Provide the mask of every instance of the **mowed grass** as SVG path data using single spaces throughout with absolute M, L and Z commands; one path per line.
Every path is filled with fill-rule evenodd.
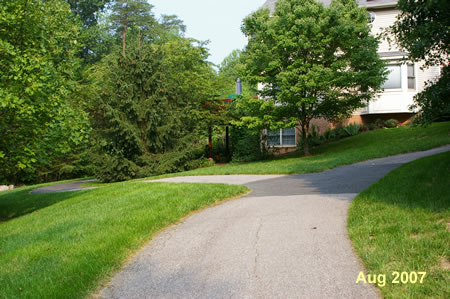
M 364 263 L 369 274 L 386 274 L 387 285 L 380 288 L 383 296 L 387 298 L 450 298 L 450 163 L 450 152 L 441 154 L 428 157 L 403 165 L 357 196 L 351 205 L 348 217 L 348 232 L 356 250 Z M 427 272 L 422 284 L 409 281 L 405 283 L 393 284 L 393 271 L 404 272 Z
M 450 122 L 436 123 L 426 127 L 403 127 L 391 129 L 385 129 L 366 132 L 353 137 L 345 138 L 336 142 L 321 145 L 313 150 L 313 156 L 299 157 L 300 153 L 296 154 L 297 158 L 291 154 L 288 157 L 256 162 L 246 163 L 230 163 L 230 164 L 197 169 L 190 171 L 160 176 L 157 178 L 173 176 L 194 175 L 218 175 L 241 174 L 297 174 L 314 172 L 318 172 L 344 165 L 366 160 L 410 152 L 421 151 L 448 144 L 450 144 Z
M 116 271 L 122 266 L 129 256 L 139 249 L 163 228 L 177 221 L 191 212 L 226 199 L 245 193 L 248 189 L 242 186 L 153 183 L 130 182 L 103 185 L 100 189 L 82 191 L 47 194 L 29 194 L 31 187 L 0 193 L 0 212 L 4 220 L 9 219 L 0 223 L 0 298 L 82 298 L 90 295 Z

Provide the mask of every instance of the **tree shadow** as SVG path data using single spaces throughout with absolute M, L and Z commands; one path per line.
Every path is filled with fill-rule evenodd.
M 8 221 L 15 218 L 26 215 L 74 197 L 74 196 L 86 191 L 77 191 L 53 193 L 31 194 L 31 191 L 36 187 L 30 187 L 12 191 L 4 191 L 6 192 L 0 195 L 0 222 Z

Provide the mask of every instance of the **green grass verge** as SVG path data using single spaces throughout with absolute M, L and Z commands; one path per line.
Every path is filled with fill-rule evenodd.
M 386 283 L 385 287 L 380 287 L 383 296 L 390 298 L 450 298 L 450 234 L 449 230 L 450 220 L 450 152 L 424 158 L 404 165 L 390 173 L 378 182 L 357 196 L 351 205 L 348 217 L 348 231 L 356 251 L 364 263 L 369 274 L 386 274 Z M 393 271 L 404 272 L 427 272 L 423 283 L 405 283 L 393 284 Z
M 344 165 L 366 160 L 410 152 L 421 151 L 448 144 L 450 144 L 450 122 L 436 123 L 427 127 L 409 127 L 405 126 L 399 128 L 378 130 L 366 132 L 353 137 L 346 138 L 339 141 L 319 146 L 313 150 L 313 156 L 303 157 L 288 157 L 263 161 L 247 163 L 230 163 L 230 164 L 198 169 L 190 171 L 166 175 L 157 177 L 157 178 L 174 176 L 191 175 L 218 175 L 241 174 L 298 174 L 322 171 Z
M 47 194 L 28 194 L 34 188 L 28 187 L 0 194 L 1 212 L 4 218 L 14 218 L 0 223 L 0 298 L 79 298 L 87 296 L 93 292 L 124 264 L 127 258 L 141 247 L 163 228 L 177 221 L 191 212 L 223 200 L 245 193 L 248 189 L 242 186 L 182 184 L 126 182 L 104 185 L 99 189 L 82 191 Z

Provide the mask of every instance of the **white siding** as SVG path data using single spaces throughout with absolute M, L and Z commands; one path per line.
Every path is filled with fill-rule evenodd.
M 405 113 L 410 112 L 409 107 L 413 102 L 413 98 L 416 94 L 424 89 L 426 81 L 436 79 L 440 74 L 440 67 L 433 67 L 422 70 L 423 62 L 415 62 L 415 71 L 416 85 L 415 89 L 408 89 L 407 64 L 400 59 L 404 58 L 399 56 L 395 57 L 391 57 L 383 57 L 392 64 L 401 64 L 401 72 L 402 88 L 394 90 L 386 90 L 377 96 L 378 97 L 370 102 L 368 106 L 353 114 L 363 114 L 400 113 Z M 367 9 L 375 14 L 375 19 L 372 25 L 372 34 L 378 35 L 395 22 L 398 10 L 393 8 L 378 9 Z M 386 56 L 386 52 L 401 52 L 394 44 L 389 45 L 386 40 L 381 39 L 378 52 L 382 53 Z
M 384 29 L 390 26 L 395 22 L 397 14 L 399 13 L 399 10 L 392 8 L 390 9 L 376 10 L 370 11 L 375 14 L 375 19 L 372 25 L 372 34 L 378 35 L 384 31 Z M 399 51 L 393 44 L 390 49 L 388 42 L 386 40 L 382 40 L 381 39 L 378 52 Z
M 440 77 L 440 67 L 436 66 L 430 67 L 422 70 L 420 69 L 424 64 L 425 63 L 421 62 L 417 64 L 417 92 L 421 92 L 423 90 L 425 86 L 425 82 L 429 81 L 429 80 L 433 81 Z

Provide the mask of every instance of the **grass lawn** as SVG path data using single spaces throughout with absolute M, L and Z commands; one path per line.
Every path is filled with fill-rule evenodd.
M 313 156 L 305 157 L 288 157 L 263 161 L 247 163 L 230 163 L 230 164 L 198 169 L 181 173 L 158 176 L 158 178 L 171 176 L 194 175 L 255 174 L 287 174 L 317 172 L 337 167 L 343 165 L 371 159 L 404 153 L 425 150 L 444 145 L 450 144 L 450 122 L 437 123 L 425 128 L 423 127 L 404 127 L 371 131 L 360 134 L 356 136 L 343 139 L 332 143 L 321 145 L 313 150 Z
M 357 196 L 351 205 L 348 218 L 348 230 L 356 251 L 362 259 L 369 274 L 386 274 L 386 285 L 380 288 L 383 295 L 388 298 L 450 298 L 450 152 L 428 157 L 403 165 Z M 427 272 L 423 284 L 410 282 L 406 283 L 392 284 L 393 276 L 392 271 L 405 272 Z M 410 274 L 413 281 L 415 274 Z
M 90 295 L 115 272 L 119 270 L 128 257 L 139 249 L 163 228 L 173 223 L 192 212 L 225 199 L 235 197 L 247 191 L 246 187 L 241 186 L 151 183 L 126 182 L 103 185 L 101 189 L 72 192 L 45 194 L 28 194 L 32 187 L 28 187 L 0 193 L 0 216 L 4 221 L 0 223 L 0 298 L 80 298 Z

